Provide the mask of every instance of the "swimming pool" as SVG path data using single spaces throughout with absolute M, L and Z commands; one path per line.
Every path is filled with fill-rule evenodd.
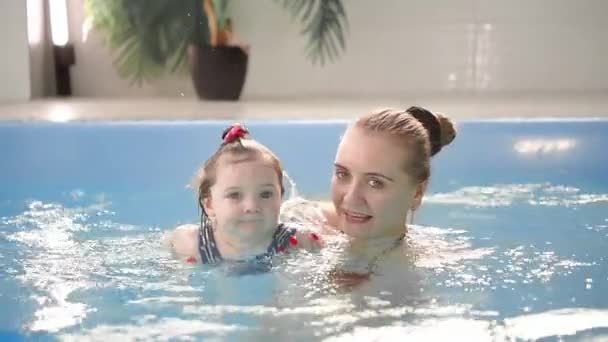
M 401 337 L 469 341 L 517 339 L 570 340 L 608 339 L 608 152 L 608 121 L 597 120 L 475 121 L 460 123 L 458 139 L 435 158 L 431 183 L 422 210 L 417 215 L 407 251 L 382 262 L 373 280 L 347 292 L 325 284 L 323 263 L 311 255 L 287 259 L 273 272 L 238 276 L 224 269 L 204 269 L 178 262 L 158 244 L 161 233 L 181 223 L 196 222 L 198 213 L 194 194 L 186 187 L 197 166 L 217 147 L 220 132 L 229 122 L 0 123 L 0 340 L 38 339 L 43 340 L 206 339 L 229 340 L 366 340 Z M 323 198 L 327 192 L 335 150 L 344 122 L 292 122 L 252 121 L 247 123 L 255 137 L 276 151 L 301 194 L 309 198 Z

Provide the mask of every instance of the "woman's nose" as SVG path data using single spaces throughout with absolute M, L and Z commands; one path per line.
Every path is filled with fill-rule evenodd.
M 345 191 L 344 196 L 344 203 L 349 204 L 355 204 L 353 205 L 359 204 L 364 201 L 363 200 L 363 195 L 361 187 L 359 186 L 354 182 L 351 183 L 347 185 L 346 184 L 344 191 Z

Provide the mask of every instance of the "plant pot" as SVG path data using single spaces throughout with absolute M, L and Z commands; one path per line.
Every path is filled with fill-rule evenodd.
M 243 48 L 236 46 L 219 46 L 215 47 L 207 46 L 190 45 L 188 48 L 188 56 L 190 64 L 191 75 L 195 89 L 199 98 L 207 100 L 230 100 L 235 101 L 239 99 L 246 77 L 248 62 L 248 54 Z

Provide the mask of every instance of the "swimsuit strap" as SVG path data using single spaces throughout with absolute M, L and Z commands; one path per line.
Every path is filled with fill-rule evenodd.
M 198 247 L 201 260 L 203 264 L 211 264 L 220 262 L 222 258 L 216 245 L 216 244 L 212 228 L 212 223 L 210 219 L 205 215 L 203 215 L 199 229 L 198 240 Z
M 223 260 L 215 242 L 211 221 L 205 216 L 201 221 L 201 225 L 199 229 L 198 240 L 198 247 L 201 258 L 201 262 L 204 264 L 213 264 L 218 263 Z M 255 259 L 266 259 L 287 249 L 290 243 L 289 238 L 295 234 L 296 230 L 294 227 L 291 227 L 284 224 L 279 224 L 273 236 L 270 244 L 267 250 L 264 254 L 255 257 Z
M 278 226 L 274 234 L 270 245 L 267 251 L 266 255 L 272 255 L 277 254 L 285 250 L 289 247 L 289 238 L 295 234 L 296 230 L 295 228 L 282 223 L 278 225 Z

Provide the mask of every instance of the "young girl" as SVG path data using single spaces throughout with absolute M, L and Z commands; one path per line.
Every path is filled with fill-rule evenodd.
M 164 238 L 171 245 L 175 253 L 189 262 L 200 262 L 204 264 L 214 264 L 224 260 L 238 261 L 256 259 L 267 259 L 292 247 L 313 248 L 319 244 L 318 236 L 314 233 L 297 230 L 293 227 L 277 222 L 284 192 L 282 167 L 279 160 L 268 148 L 256 141 L 249 139 L 247 130 L 237 123 L 225 130 L 222 136 L 223 142 L 215 153 L 204 163 L 197 182 L 199 204 L 202 211 L 200 225 L 181 225 Z

